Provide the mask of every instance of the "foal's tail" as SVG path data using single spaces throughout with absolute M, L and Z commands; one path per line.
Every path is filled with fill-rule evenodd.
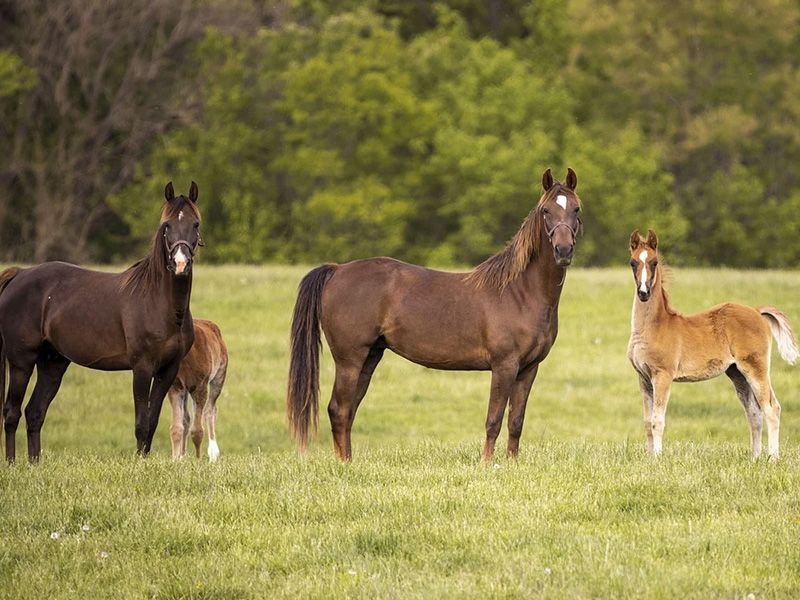
M 781 357 L 790 364 L 794 364 L 800 356 L 800 349 L 798 349 L 798 343 L 787 316 L 782 312 L 775 308 L 770 306 L 763 306 L 758 309 L 761 315 L 765 317 L 769 324 L 778 346 L 778 351 Z
M 291 434 L 303 452 L 307 446 L 310 423 L 316 431 L 318 420 L 319 390 L 319 356 L 322 342 L 320 332 L 321 298 L 325 285 L 336 269 L 336 265 L 325 264 L 309 272 L 300 283 L 292 320 L 290 344 L 290 363 L 287 402 L 287 413 Z
M 0 331 L 0 442 L 3 438 L 4 428 L 4 410 L 6 391 L 6 376 L 7 366 L 5 346 L 3 342 L 2 334 Z M 13 278 L 19 273 L 21 269 L 17 267 L 11 267 L 0 273 L 0 295 Z

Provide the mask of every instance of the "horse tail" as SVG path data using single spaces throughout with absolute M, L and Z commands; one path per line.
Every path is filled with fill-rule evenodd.
M 325 286 L 336 269 L 335 264 L 325 264 L 310 271 L 301 281 L 292 319 L 290 343 L 290 362 L 287 401 L 287 415 L 291 434 L 297 443 L 301 451 L 305 451 L 308 441 L 310 425 L 312 421 L 315 432 L 318 423 L 319 387 L 319 358 L 322 342 L 320 330 L 321 306 L 321 297 Z
M 2 333 L 0 331 L 0 441 L 2 441 L 4 432 L 4 410 L 6 391 L 6 378 L 7 366 L 5 345 L 3 341 Z M 17 267 L 11 267 L 0 273 L 0 295 L 10 282 L 19 273 L 21 269 Z
M 794 364 L 800 356 L 800 349 L 798 349 L 798 343 L 787 316 L 779 310 L 770 306 L 763 306 L 758 309 L 760 314 L 765 317 L 770 326 L 773 335 L 777 343 L 780 356 L 788 363 Z

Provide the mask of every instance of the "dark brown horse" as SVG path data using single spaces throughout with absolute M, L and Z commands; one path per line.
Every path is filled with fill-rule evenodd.
M 328 408 L 336 454 L 341 461 L 351 459 L 351 430 L 356 411 L 368 388 L 370 379 L 386 348 L 414 362 L 430 368 L 453 370 L 492 370 L 483 462 L 491 461 L 506 405 L 510 400 L 508 457 L 517 456 L 528 396 L 540 364 L 547 356 L 557 336 L 559 299 L 581 226 L 576 174 L 569 168 L 565 184 L 554 182 L 549 168 L 542 177 L 544 192 L 506 248 L 467 273 L 448 273 L 408 264 L 389 258 L 374 258 L 337 265 L 328 263 L 309 272 L 300 284 L 293 316 L 287 410 L 291 431 L 302 450 L 306 447 L 310 427 L 318 422 L 320 323 L 330 347 L 336 370 L 331 400 Z
M 188 196 L 175 197 L 171 181 L 165 188 L 166 202 L 150 254 L 122 273 L 97 272 L 60 262 L 49 262 L 27 269 L 11 268 L 0 274 L 0 396 L 6 436 L 6 459 L 12 463 L 16 457 L 15 438 L 24 397 L 34 366 L 37 370 L 37 382 L 25 410 L 29 461 L 37 462 L 40 454 L 40 432 L 48 408 L 59 388 L 66 369 L 72 362 L 98 370 L 132 370 L 137 448 L 142 455 L 149 453 L 163 400 L 177 373 L 181 360 L 193 343 L 193 325 L 189 307 L 192 284 L 192 259 L 199 242 L 200 215 L 196 205 L 198 189 L 193 181 Z M 7 398 L 5 394 L 6 363 L 9 377 Z

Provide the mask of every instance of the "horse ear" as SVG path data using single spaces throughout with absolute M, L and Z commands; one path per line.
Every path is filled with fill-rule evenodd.
M 642 242 L 640 233 L 638 229 L 637 229 L 632 232 L 630 238 L 630 242 L 629 242 L 631 250 L 632 251 L 636 250 Z
M 175 196 L 174 191 L 173 184 L 171 181 L 166 185 L 165 190 L 165 199 L 169 202 L 173 201 Z
M 552 187 L 554 182 L 550 168 L 547 168 L 544 172 L 542 176 L 542 184 L 544 191 L 548 191 Z
M 566 186 L 570 189 L 574 191 L 577 186 L 577 177 L 575 173 L 572 169 L 568 167 L 568 170 L 566 180 Z
M 658 241 L 657 236 L 654 230 L 648 229 L 647 245 L 654 250 L 656 250 L 658 245 Z
M 193 181 L 192 180 L 189 192 L 189 199 L 194 203 L 196 203 L 198 198 L 198 188 L 197 184 Z

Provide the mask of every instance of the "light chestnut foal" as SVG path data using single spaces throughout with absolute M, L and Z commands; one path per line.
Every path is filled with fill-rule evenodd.
M 770 382 L 771 333 L 775 337 L 781 357 L 792 365 L 800 355 L 796 339 L 786 316 L 774 307 L 764 306 L 757 309 L 734 303 L 720 304 L 697 314 L 684 316 L 671 307 L 663 286 L 656 233 L 650 229 L 645 240 L 636 229 L 630 237 L 631 263 L 636 289 L 633 305 L 628 357 L 638 374 L 643 400 L 644 421 L 648 453 L 657 454 L 661 452 L 666 410 L 672 381 L 687 382 L 707 380 L 725 373 L 732 381 L 748 418 L 753 458 L 761 454 L 762 413 L 766 416 L 768 435 L 768 455 L 777 459 L 779 452 L 779 425 L 781 408 Z
M 227 349 L 218 326 L 209 320 L 194 319 L 195 338 L 192 347 L 181 363 L 178 374 L 169 392 L 169 396 L 172 409 L 171 434 L 173 459 L 179 459 L 185 455 L 190 423 L 190 416 L 187 410 L 187 395 L 191 394 L 194 406 L 194 419 L 191 425 L 191 432 L 197 458 L 199 458 L 203 435 L 203 417 L 207 423 L 209 440 L 208 455 L 210 461 L 216 461 L 220 453 L 216 440 L 216 403 L 225 381 L 228 363 Z

